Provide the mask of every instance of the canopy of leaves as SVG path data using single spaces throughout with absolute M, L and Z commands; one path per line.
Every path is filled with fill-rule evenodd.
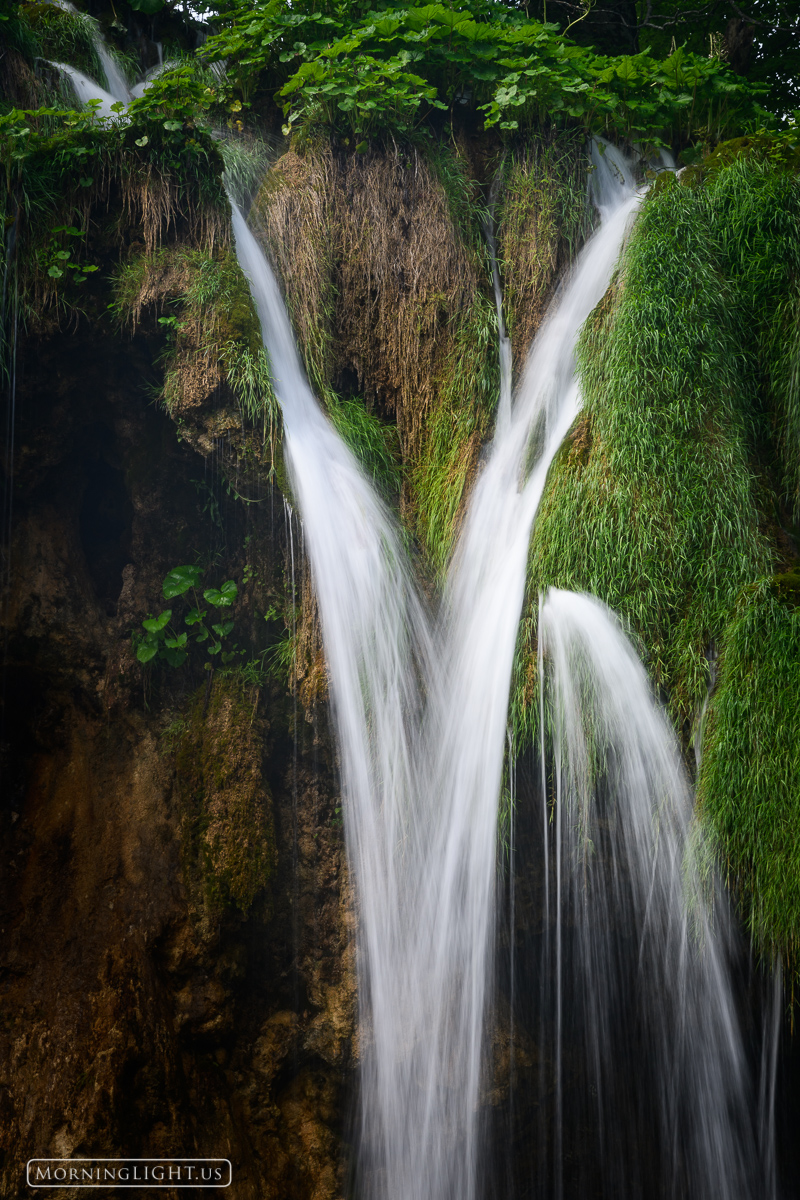
M 719 58 L 692 54 L 678 47 L 664 62 L 645 52 L 634 56 L 604 57 L 571 42 L 550 25 L 532 21 L 502 4 L 449 7 L 439 3 L 358 12 L 287 6 L 276 0 L 264 4 L 241 6 L 226 14 L 225 29 L 207 42 L 201 53 L 209 61 L 227 60 L 228 75 L 246 102 L 262 84 L 282 100 L 287 130 L 296 124 L 334 129 L 359 141 L 382 129 L 407 133 L 439 110 L 473 112 L 506 134 L 541 118 L 578 122 L 587 128 L 652 142 L 686 143 L 696 127 L 713 127 L 717 137 L 759 114 L 758 97 L 766 91 L 737 77 Z

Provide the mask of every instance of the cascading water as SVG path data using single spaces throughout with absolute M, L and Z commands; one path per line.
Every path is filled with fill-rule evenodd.
M 119 99 L 108 92 L 93 80 L 77 69 L 67 64 L 53 62 L 52 64 L 71 85 L 80 104 L 85 105 L 94 100 L 100 101 L 99 114 L 105 117 L 113 116 L 113 106 Z
M 595 154 L 594 197 L 602 217 L 601 229 L 585 247 L 535 341 L 515 403 L 505 410 L 473 493 L 437 620 L 432 624 L 418 595 L 394 521 L 314 399 L 303 373 L 273 272 L 239 211 L 233 212 L 237 255 L 251 283 L 283 413 L 289 474 L 302 517 L 319 604 L 341 760 L 346 837 L 356 889 L 359 921 L 359 988 L 362 1036 L 360 1168 L 361 1194 L 379 1200 L 473 1200 L 479 1189 L 479 1109 L 484 1031 L 493 942 L 497 810 L 503 764 L 510 679 L 531 527 L 553 456 L 580 408 L 574 353 L 577 332 L 607 286 L 638 197 L 623 159 L 611 148 Z M 657 1081 L 666 1115 L 674 1086 L 701 1082 L 703 1100 L 718 1107 L 702 1117 L 716 1133 L 695 1140 L 721 1147 L 727 1092 L 712 1097 L 718 1040 L 710 1042 L 697 1077 L 679 1077 L 667 1060 L 671 1034 L 680 1035 L 681 1063 L 691 1065 L 677 1006 L 673 1030 L 661 1040 L 663 1073 Z M 672 877 L 650 891 L 642 928 L 672 932 L 682 918 L 683 898 Z M 713 998 L 710 978 L 692 994 L 710 1009 L 702 1021 L 716 1033 L 728 1001 L 723 966 L 715 979 L 723 998 Z M 649 852 L 655 879 L 662 843 L 641 831 L 641 855 Z M 665 1136 L 684 1136 L 684 1125 L 665 1115 Z M 737 1032 L 730 1017 L 727 1059 L 735 1055 Z
M 85 105 L 92 100 L 100 100 L 99 114 L 107 117 L 115 115 L 111 106 L 117 103 L 128 104 L 133 99 L 140 98 L 150 83 L 172 64 L 164 63 L 161 43 L 156 43 L 159 60 L 157 65 L 146 72 L 140 81 L 130 86 L 116 59 L 110 50 L 95 22 L 89 21 L 88 26 L 94 46 L 104 74 L 107 89 L 101 86 L 98 82 L 71 65 L 55 62 L 51 63 L 68 80 L 80 103 Z M 81 18 L 86 19 L 68 0 L 52 0 L 61 8 Z
M 725 905 L 698 872 L 699 834 L 691 826 L 691 795 L 672 731 L 652 699 L 646 673 L 611 612 L 591 597 L 550 590 L 542 607 L 539 634 L 546 670 L 553 749 L 552 783 L 554 814 L 551 906 L 558 915 L 543 953 L 542 974 L 551 990 L 547 1044 L 566 1040 L 587 1066 L 582 1117 L 595 1134 L 603 1172 L 603 1194 L 617 1198 L 645 1195 L 713 1197 L 717 1200 L 740 1200 L 757 1194 L 749 1075 L 730 983 L 730 929 Z M 540 1164 L 555 1196 L 563 1194 L 559 1149 L 564 1118 L 564 1078 L 557 1080 L 550 1170 Z

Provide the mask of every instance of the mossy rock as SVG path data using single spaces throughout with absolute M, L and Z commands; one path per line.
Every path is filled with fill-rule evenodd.
M 42 53 L 46 58 L 66 63 L 101 81 L 103 77 L 102 67 L 92 37 L 92 20 L 84 14 L 62 8 L 54 3 L 31 3 L 20 6 L 20 15 L 33 33 Z
M 682 186 L 697 186 L 710 181 L 735 163 L 741 161 L 749 161 L 769 165 L 777 169 L 800 173 L 800 136 L 797 140 L 785 135 L 760 132 L 753 135 L 736 138 L 719 144 L 702 162 L 691 164 L 680 173 L 679 181 Z
M 262 770 L 263 730 L 257 715 L 258 691 L 245 690 L 235 675 L 215 679 L 207 699 L 205 685 L 196 693 L 176 751 L 176 784 L 180 803 L 184 838 L 184 862 L 189 884 L 200 876 L 206 905 L 213 911 L 233 905 L 245 916 L 258 896 L 268 888 L 276 859 L 272 798 Z
M 717 849 L 718 861 L 737 897 L 755 945 L 770 962 L 779 953 L 793 974 L 797 972 L 800 937 L 800 655 L 800 573 L 792 572 L 763 580 L 746 590 L 723 635 L 717 685 L 706 720 L 698 795 L 698 809 Z
M 796 282 L 800 268 L 800 183 L 792 174 L 732 150 L 725 166 L 698 187 L 684 188 L 669 178 L 646 197 L 616 277 L 582 329 L 578 353 L 585 412 L 552 464 L 533 531 L 528 572 L 528 593 L 518 651 L 511 712 L 522 745 L 537 719 L 525 672 L 535 634 L 538 593 L 550 586 L 589 592 L 613 607 L 634 637 L 682 735 L 687 739 L 708 691 L 708 646 L 718 644 L 742 591 L 776 570 L 786 551 L 762 514 L 779 509 L 785 495 L 800 495 L 797 431 L 800 427 L 800 399 L 794 386 Z M 778 576 L 770 586 L 785 607 L 796 605 L 796 575 Z M 766 460 L 763 447 L 770 434 L 775 439 Z

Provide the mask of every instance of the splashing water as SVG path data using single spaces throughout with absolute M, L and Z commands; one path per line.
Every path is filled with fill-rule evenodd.
M 346 837 L 358 908 L 358 959 L 362 1057 L 360 1159 L 361 1193 L 376 1200 L 473 1200 L 480 1188 L 480 1088 L 484 1063 L 483 1034 L 493 949 L 497 809 L 503 764 L 511 668 L 523 597 L 529 536 L 549 466 L 580 407 L 574 356 L 576 333 L 607 286 L 638 198 L 625 161 L 610 147 L 595 155 L 594 194 L 603 221 L 557 296 L 532 349 L 514 406 L 507 404 L 473 493 L 437 620 L 431 621 L 414 582 L 395 522 L 318 405 L 305 379 L 279 290 L 268 263 L 238 210 L 233 210 L 237 256 L 250 281 L 284 416 L 286 458 L 304 526 L 319 605 L 341 761 Z M 660 889 L 653 902 L 674 906 L 647 919 L 671 929 L 682 913 L 682 897 L 671 884 Z M 703 1099 L 723 1113 L 728 1093 L 714 1094 L 710 1047 Z M 709 1001 L 711 981 L 698 992 L 698 1003 Z M 665 1062 L 664 1088 L 675 1078 Z M 642 833 L 643 854 L 654 844 Z
M 68 64 L 59 63 L 54 61 L 50 64 L 57 69 L 69 82 L 80 104 L 84 105 L 93 100 L 100 100 L 100 105 L 98 111 L 103 117 L 110 117 L 114 115 L 112 107 L 117 102 L 117 98 L 103 88 L 97 83 L 82 72 Z

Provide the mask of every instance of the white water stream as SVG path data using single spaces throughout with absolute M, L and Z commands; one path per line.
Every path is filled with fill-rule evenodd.
M 94 22 L 88 20 L 88 26 L 94 46 L 104 72 L 108 90 L 95 80 L 71 65 L 57 62 L 51 64 L 68 80 L 79 102 L 84 105 L 93 100 L 100 100 L 99 114 L 105 117 L 115 116 L 112 106 L 116 103 L 129 104 L 132 99 L 140 98 L 150 83 L 173 63 L 163 61 L 162 43 L 156 43 L 159 60 L 158 64 L 147 71 L 139 82 L 130 86 L 119 64 Z M 81 19 L 87 18 L 67 0 L 51 0 L 59 7 Z M 124 114 L 120 114 L 120 119 L 124 119 Z
M 552 829 L 554 930 L 546 941 L 540 969 L 555 1003 L 549 1042 L 583 1043 L 584 1060 L 591 1064 L 591 1101 L 580 1105 L 597 1131 L 609 1195 L 621 1198 L 654 1194 L 653 1176 L 669 1185 L 665 1195 L 737 1200 L 771 1194 L 757 1189 L 749 1075 L 730 979 L 730 927 L 727 906 L 712 880 L 700 878 L 699 831 L 691 829 L 691 794 L 672 730 L 653 701 L 646 673 L 611 611 L 591 597 L 550 589 L 541 611 L 539 634 L 546 672 L 553 745 L 554 824 Z M 561 1195 L 562 1173 L 559 1155 L 563 1115 L 560 1085 L 553 1115 L 553 1195 Z M 637 1128 L 658 1130 L 638 1162 L 626 1143 Z M 565 1036 L 565 1010 L 571 1011 L 570 1029 Z
M 371 1200 L 473 1200 L 480 1192 L 480 1093 L 486 1062 L 484 1031 L 493 953 L 497 820 L 513 654 L 522 604 L 530 533 L 550 463 L 581 406 L 573 359 L 576 333 L 607 287 L 638 198 L 622 158 L 611 148 L 595 157 L 593 192 L 603 221 L 559 293 L 534 343 L 513 407 L 508 398 L 470 502 L 438 617 L 432 621 L 418 593 L 395 522 L 315 400 L 303 373 L 282 299 L 270 266 L 240 213 L 234 210 L 235 247 L 256 302 L 284 417 L 286 458 L 304 529 L 319 604 L 341 762 L 347 848 L 357 895 L 359 996 L 361 1013 L 360 1194 Z M 668 850 L 653 830 L 666 771 L 679 809 L 685 800 L 670 733 L 649 699 L 638 696 L 634 722 L 614 721 L 621 754 L 656 763 L 642 768 L 655 789 L 641 801 L 628 774 L 618 804 L 633 804 L 627 848 L 637 856 L 636 879 L 652 874 L 653 886 L 642 895 L 644 929 L 669 935 L 664 962 L 684 973 L 668 982 L 676 1001 L 662 1030 L 658 1003 L 651 1016 L 660 1041 L 665 1138 L 675 1135 L 668 1100 L 675 1083 L 700 1088 L 692 1163 L 700 1162 L 696 1197 L 746 1197 L 737 1156 L 723 1153 L 739 1042 L 723 963 L 696 978 L 688 947 L 680 871 L 683 830 Z M 598 631 L 607 652 L 596 668 L 603 700 L 631 684 L 612 673 L 631 653 L 623 639 Z M 559 596 L 546 605 L 548 646 L 557 646 Z M 696 1036 L 706 1038 L 693 1075 L 687 1076 Z M 572 798 L 583 768 L 566 760 Z M 732 1184 L 709 1191 L 705 1184 L 714 1172 Z M 687 1004 L 708 1005 L 696 1024 Z M 566 684 L 556 675 L 559 703 Z

